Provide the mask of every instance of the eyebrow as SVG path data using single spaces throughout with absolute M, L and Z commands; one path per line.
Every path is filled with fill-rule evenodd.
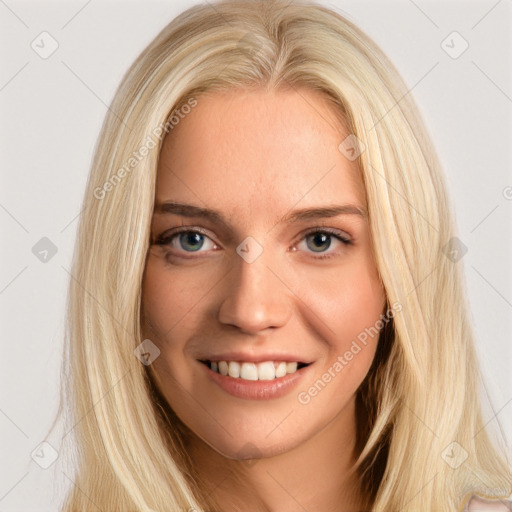
M 341 215 L 357 215 L 364 219 L 367 219 L 367 211 L 363 208 L 357 205 L 351 204 L 333 205 L 322 207 L 314 207 L 295 210 L 282 217 L 280 221 L 287 224 L 303 221 L 334 217 Z M 200 217 L 208 219 L 213 222 L 229 227 L 229 223 L 219 211 L 189 204 L 170 201 L 155 204 L 154 214 L 173 214 L 188 217 Z

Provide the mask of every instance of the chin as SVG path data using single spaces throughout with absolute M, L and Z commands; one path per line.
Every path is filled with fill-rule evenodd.
M 215 441 L 204 439 L 203 440 L 209 447 L 224 458 L 243 461 L 269 458 L 280 455 L 289 451 L 296 447 L 299 441 L 285 440 L 279 440 L 271 442 L 262 435 L 255 432 L 254 436 L 248 436 L 244 438 L 226 439 Z
M 293 450 L 312 437 L 311 430 L 315 430 L 313 424 L 310 429 L 304 427 L 304 423 L 299 426 L 291 422 L 284 426 L 289 420 L 285 420 L 282 425 L 278 424 L 286 417 L 286 413 L 277 421 L 256 425 L 245 422 L 238 423 L 236 427 L 226 431 L 219 424 L 212 430 L 212 424 L 204 425 L 200 428 L 193 428 L 194 436 L 199 439 L 208 447 L 223 457 L 234 460 L 248 460 L 274 457 Z

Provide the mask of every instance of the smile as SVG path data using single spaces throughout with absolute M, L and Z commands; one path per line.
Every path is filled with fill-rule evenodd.
M 207 366 L 213 371 L 221 375 L 250 381 L 265 380 L 272 380 L 282 378 L 288 374 L 292 374 L 309 364 L 305 363 L 278 361 L 267 361 L 258 363 L 234 361 L 199 361 Z
M 201 368 L 204 368 L 205 375 L 217 386 L 230 395 L 246 400 L 268 400 L 283 397 L 292 392 L 304 378 L 308 378 L 316 365 L 312 363 L 276 361 L 249 362 L 245 361 L 223 361 L 197 360 Z

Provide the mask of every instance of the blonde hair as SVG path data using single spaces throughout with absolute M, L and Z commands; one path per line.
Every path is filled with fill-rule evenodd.
M 228 0 L 189 8 L 166 26 L 134 62 L 123 79 L 107 115 L 96 148 L 83 205 L 70 280 L 67 342 L 63 368 L 61 400 L 69 411 L 77 468 L 63 511 L 201 511 L 212 505 L 196 480 L 194 469 L 183 447 L 184 428 L 151 383 L 147 369 L 133 353 L 141 341 L 141 293 L 155 193 L 156 172 L 162 139 L 184 115 L 200 102 L 202 93 L 249 87 L 310 89 L 322 92 L 343 119 L 348 133 L 356 136 L 363 151 L 358 160 L 366 192 L 370 227 L 376 260 L 389 304 L 400 303 L 403 308 L 383 330 L 374 363 L 358 393 L 358 405 L 365 422 L 358 425 L 360 454 L 357 462 L 363 490 L 374 512 L 456 510 L 470 493 L 504 497 L 510 493 L 510 466 L 504 455 L 498 453 L 486 431 L 479 402 L 480 378 L 460 266 L 447 254 L 455 229 L 440 166 L 413 99 L 392 64 L 371 39 L 340 14 L 311 2 Z M 450 466 L 441 454 L 460 445 L 468 457 L 457 469 Z

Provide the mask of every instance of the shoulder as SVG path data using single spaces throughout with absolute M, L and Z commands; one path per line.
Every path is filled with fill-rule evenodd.
M 512 512 L 512 501 L 504 499 L 486 499 L 475 495 L 470 498 L 466 503 L 462 512 Z

